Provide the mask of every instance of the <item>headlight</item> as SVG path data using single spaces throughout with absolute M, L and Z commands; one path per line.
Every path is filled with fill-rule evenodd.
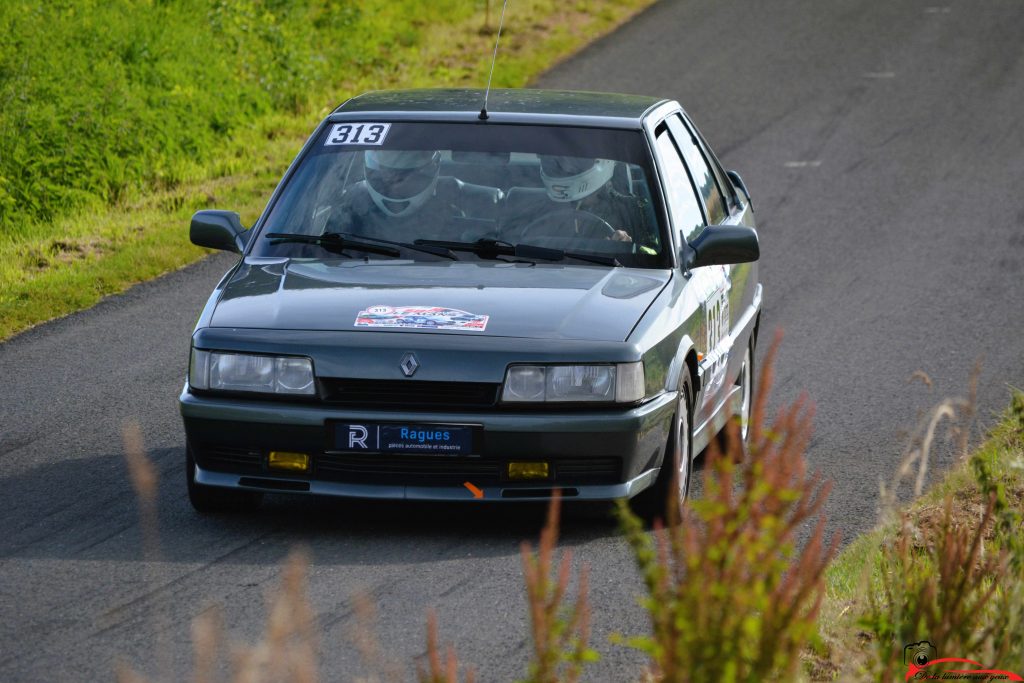
M 551 402 L 611 402 L 630 403 L 638 401 L 644 397 L 644 380 L 643 363 L 638 362 L 604 365 L 513 365 L 508 369 L 501 400 L 506 403 Z
M 315 386 L 311 359 L 298 357 L 278 357 L 226 352 L 205 351 L 193 349 L 189 368 L 189 383 L 192 389 L 300 395 L 315 395 Z

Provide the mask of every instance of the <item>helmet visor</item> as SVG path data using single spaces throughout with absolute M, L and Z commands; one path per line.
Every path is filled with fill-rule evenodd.
M 413 169 L 397 169 L 384 167 L 376 169 L 366 167 L 366 179 L 374 189 L 384 197 L 396 200 L 404 200 L 412 198 L 426 190 L 436 178 L 438 173 L 438 166 L 434 162 L 427 166 Z
M 592 158 L 542 155 L 540 159 L 541 163 L 542 172 L 550 178 L 567 178 L 576 176 L 587 171 L 593 167 L 597 160 Z

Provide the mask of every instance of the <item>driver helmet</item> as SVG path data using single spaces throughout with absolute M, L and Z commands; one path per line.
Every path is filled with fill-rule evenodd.
M 553 156 L 541 155 L 541 177 L 550 199 L 557 202 L 570 202 L 580 200 L 594 193 L 611 180 L 616 162 L 610 160 L 563 156 Z
M 410 215 L 423 205 L 434 192 L 440 169 L 440 152 L 415 150 L 403 151 L 369 150 L 364 153 L 365 174 L 369 193 L 376 206 L 387 215 L 397 217 Z

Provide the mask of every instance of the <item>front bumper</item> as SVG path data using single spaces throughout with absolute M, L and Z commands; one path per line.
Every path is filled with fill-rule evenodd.
M 545 500 L 559 489 L 565 498 L 603 500 L 631 497 L 654 483 L 667 441 L 676 397 L 669 392 L 626 410 L 515 412 L 364 411 L 342 410 L 329 406 L 191 395 L 187 389 L 180 396 L 180 407 L 188 440 L 196 461 L 196 482 L 203 485 L 271 492 L 303 493 L 349 497 L 449 501 L 478 499 L 480 491 L 484 500 Z M 355 454 L 330 451 L 329 425 L 336 421 L 478 425 L 480 437 L 472 456 Z M 301 475 L 268 470 L 267 455 L 272 449 L 310 453 L 312 463 L 310 472 Z M 509 481 L 506 475 L 508 461 L 539 461 L 551 463 L 551 475 L 547 480 Z

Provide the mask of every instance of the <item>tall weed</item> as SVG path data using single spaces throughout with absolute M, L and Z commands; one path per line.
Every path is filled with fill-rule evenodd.
M 745 450 L 734 430 L 726 453 L 712 445 L 704 470 L 704 498 L 690 501 L 674 525 L 675 507 L 669 502 L 667 527 L 657 523 L 652 536 L 645 533 L 640 520 L 620 504 L 619 515 L 648 590 L 642 601 L 652 621 L 652 634 L 622 640 L 650 655 L 652 680 L 679 682 L 765 681 L 793 677 L 802 651 L 816 634 L 816 617 L 824 592 L 824 570 L 837 548 L 838 538 L 824 543 L 824 519 L 819 513 L 830 489 L 818 474 L 808 474 L 805 453 L 811 431 L 811 409 L 804 398 L 781 410 L 769 428 L 762 424 L 772 377 L 772 365 L 779 342 L 778 335 L 766 360 L 751 419 L 750 442 Z M 813 521 L 813 532 L 800 548 L 798 533 Z
M 527 541 L 521 545 L 522 562 L 530 615 L 533 645 L 533 658 L 529 667 L 528 683 L 576 683 L 586 664 L 597 660 L 598 654 L 588 646 L 590 611 L 588 599 L 588 567 L 584 566 L 579 573 L 576 602 L 569 608 L 564 605 L 571 578 L 571 553 L 563 553 L 556 572 L 554 558 L 558 535 L 560 514 L 560 501 L 557 493 L 549 507 L 548 519 L 541 533 L 538 547 L 535 552 Z
M 449 645 L 443 658 L 440 653 L 440 648 L 438 643 L 436 614 L 432 612 L 428 613 L 427 629 L 427 667 L 418 666 L 418 683 L 459 683 L 459 662 L 453 646 Z M 465 683 L 475 683 L 475 671 L 470 667 L 465 673 Z

